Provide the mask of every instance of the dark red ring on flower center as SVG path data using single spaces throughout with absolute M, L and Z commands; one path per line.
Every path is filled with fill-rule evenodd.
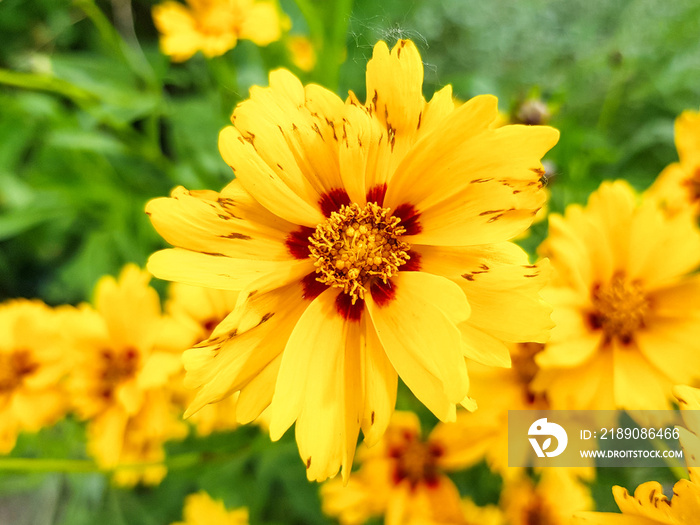
M 337 295 L 335 303 L 336 310 L 341 317 L 346 320 L 352 322 L 360 322 L 362 314 L 364 310 L 364 300 L 359 298 L 352 305 L 352 297 L 348 294 L 342 292 Z
M 383 183 L 374 186 L 368 190 L 366 194 L 366 198 L 367 202 L 374 202 L 380 206 L 383 206 L 383 203 L 387 189 L 387 184 Z
M 405 203 L 398 206 L 392 213 L 392 215 L 401 219 L 400 225 L 404 227 L 406 231 L 405 231 L 404 235 L 416 235 L 422 232 L 423 228 L 419 221 L 421 213 L 419 213 L 413 204 Z
M 309 237 L 312 236 L 315 230 L 313 228 L 305 226 L 300 226 L 299 229 L 289 233 L 285 241 L 286 246 L 291 255 L 297 259 L 307 259 L 309 256 Z
M 319 200 L 319 205 L 324 216 L 326 217 L 330 217 L 331 213 L 339 211 L 343 205 L 348 206 L 351 204 L 350 198 L 346 190 L 342 188 L 337 188 L 323 194 Z
M 374 301 L 379 307 L 383 307 L 390 303 L 395 298 L 396 292 L 396 285 L 389 279 L 385 284 L 382 280 L 378 279 L 370 284 L 369 290 Z
M 308 274 L 301 280 L 302 290 L 302 298 L 306 300 L 311 301 L 317 297 L 326 290 L 329 286 L 317 280 L 317 274 L 315 271 Z

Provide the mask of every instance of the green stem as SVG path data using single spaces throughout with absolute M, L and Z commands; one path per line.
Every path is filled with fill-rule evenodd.
M 103 39 L 113 51 L 118 56 L 129 66 L 132 71 L 142 78 L 142 79 L 152 90 L 160 92 L 161 87 L 153 70 L 150 64 L 139 47 L 133 47 L 126 43 L 119 33 L 93 0 L 74 0 L 74 4 L 85 13 L 85 14 L 93 23 Z
M 207 64 L 214 86 L 218 91 L 223 113 L 228 118 L 231 114 L 236 103 L 240 100 L 241 96 L 239 92 L 237 71 L 235 65 L 230 60 L 228 55 L 218 56 L 207 60 Z
M 169 457 L 160 462 L 148 462 L 125 464 L 121 464 L 111 468 L 103 468 L 99 466 L 92 460 L 59 459 L 41 458 L 24 458 L 0 457 L 0 472 L 6 471 L 19 472 L 34 472 L 91 473 L 110 473 L 122 470 L 142 469 L 157 466 L 164 466 L 170 470 L 186 469 L 206 462 L 220 462 L 235 459 L 248 452 L 248 448 L 243 448 L 235 452 L 223 454 L 212 454 L 204 452 L 185 453 Z
M 96 102 L 100 99 L 90 92 L 74 85 L 64 80 L 48 75 L 33 73 L 18 72 L 0 68 L 0 84 L 27 89 L 45 91 L 66 97 L 81 106 Z

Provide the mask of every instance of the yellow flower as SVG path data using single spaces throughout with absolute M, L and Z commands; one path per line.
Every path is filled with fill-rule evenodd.
M 685 111 L 675 121 L 675 140 L 680 162 L 670 164 L 662 172 L 648 191 L 649 196 L 660 201 L 667 211 L 674 214 L 682 210 L 690 208 L 696 217 L 700 216 L 700 112 Z
M 168 474 L 164 464 L 165 456 L 163 445 L 166 441 L 184 438 L 188 432 L 187 426 L 182 420 L 180 406 L 174 402 L 169 391 L 165 388 L 148 390 L 144 394 L 144 402 L 139 411 L 131 415 L 119 406 L 110 407 L 103 413 L 89 422 L 88 429 L 88 451 L 102 468 L 114 470 L 113 479 L 116 484 L 122 486 L 132 486 L 140 482 L 151 485 L 158 484 Z
M 0 304 L 0 453 L 9 453 L 14 447 L 17 436 L 21 431 L 36 432 L 41 428 L 54 423 L 66 413 L 65 393 L 59 383 L 66 373 L 68 362 L 64 358 L 66 347 L 59 330 L 58 313 L 53 311 L 42 302 L 19 299 Z
M 261 0 L 186 0 L 187 5 L 169 0 L 153 7 L 153 16 L 156 27 L 161 34 L 160 43 L 163 53 L 171 57 L 174 62 L 186 61 L 198 51 L 202 51 L 207 58 L 218 56 L 235 47 L 239 39 L 251 40 L 258 45 L 263 46 L 280 39 L 282 28 L 289 24 L 286 17 L 281 16 L 278 7 L 273 1 Z
M 89 450 L 102 468 L 113 468 L 120 464 L 159 460 L 163 454 L 153 451 L 167 439 L 184 436 L 186 429 L 168 391 L 169 381 L 181 371 L 180 354 L 190 332 L 179 324 L 161 314 L 159 295 L 147 284 L 151 276 L 134 265 L 126 265 L 117 281 L 110 276 L 102 277 L 96 288 L 96 309 L 84 304 L 65 323 L 70 329 L 74 347 L 73 364 L 68 383 L 73 404 L 79 416 L 88 420 Z M 145 474 L 145 481 L 160 481 L 163 469 L 156 469 L 161 473 Z M 134 475 L 121 474 L 121 479 L 128 483 Z
M 312 70 L 316 64 L 316 54 L 313 46 L 311 42 L 307 37 L 299 35 L 290 35 L 286 41 L 287 48 L 288 48 L 292 63 L 301 70 L 305 72 L 308 72 Z
M 213 500 L 206 492 L 202 491 L 201 492 L 189 495 L 186 499 L 183 512 L 184 518 L 183 522 L 172 523 L 172 525 L 248 525 L 248 511 L 244 508 L 228 511 L 221 500 Z
M 460 524 L 493 522 L 493 516 L 487 520 L 467 521 L 465 511 L 473 518 L 481 513 L 471 505 L 462 503 L 457 488 L 445 474 L 445 465 L 451 464 L 451 450 L 435 437 L 436 433 L 446 434 L 452 431 L 454 427 L 448 424 L 439 423 L 427 439 L 423 441 L 417 415 L 407 412 L 395 412 L 384 436 L 375 446 L 362 448 L 358 454 L 361 464 L 360 469 L 351 475 L 346 486 L 337 478 L 326 482 L 321 488 L 323 510 L 327 515 L 339 518 L 341 525 L 360 525 L 375 516 L 384 516 L 386 525 L 413 524 Z M 495 514 L 487 510 L 480 514 L 484 516 Z
M 541 254 L 550 257 L 555 273 L 552 281 L 542 295 L 555 307 L 552 317 L 556 324 L 549 342 L 537 358 L 540 370 L 532 386 L 537 391 L 545 391 L 554 409 L 662 409 L 668 407 L 672 384 L 689 382 L 700 375 L 700 325 L 696 322 L 700 311 L 700 276 L 690 273 L 700 265 L 700 232 L 692 220 L 683 214 L 670 218 L 650 200 L 637 206 L 634 191 L 623 181 L 603 183 L 591 196 L 587 208 L 571 205 L 564 216 L 551 215 L 549 237 L 541 247 Z
M 613 495 L 622 514 L 608 513 L 583 513 L 576 515 L 572 521 L 572 524 L 591 525 L 689 525 L 697 523 L 700 515 L 700 486 L 687 480 L 680 480 L 673 486 L 673 496 L 671 500 L 666 497 L 660 483 L 653 481 L 644 483 L 638 486 L 632 497 L 625 488 L 618 486 L 613 487 Z
M 682 479 L 673 486 L 673 497 L 669 500 L 664 493 L 664 489 L 658 482 L 652 481 L 639 485 L 632 496 L 625 488 L 618 486 L 613 487 L 613 496 L 622 514 L 606 513 L 583 513 L 576 515 L 572 523 L 586 525 L 686 525 L 698 523 L 700 519 L 700 469 L 696 468 L 698 453 L 700 449 L 700 420 L 698 416 L 700 408 L 700 389 L 683 386 L 676 386 L 673 393 L 679 402 L 687 429 L 680 428 L 683 451 L 689 466 L 690 480 Z
M 593 508 L 593 502 L 589 488 L 574 475 L 570 469 L 550 468 L 543 470 L 539 482 L 535 483 L 528 477 L 518 477 L 506 481 L 502 491 L 500 504 L 509 525 L 528 525 L 532 524 L 555 525 L 569 525 L 572 515 L 576 512 L 587 510 Z
M 433 435 L 442 442 L 449 443 L 453 468 L 460 469 L 473 465 L 485 458 L 491 470 L 496 471 L 504 477 L 511 477 L 521 470 L 508 467 L 508 410 L 546 410 L 550 408 L 544 395 L 533 393 L 530 384 L 538 369 L 534 359 L 536 354 L 543 349 L 543 345 L 535 343 L 522 343 L 511 346 L 512 368 L 498 368 L 488 367 L 474 363 L 470 364 L 471 395 L 478 400 L 479 409 L 473 412 L 458 411 L 456 422 L 448 426 L 438 427 L 433 431 Z
M 149 260 L 149 270 L 161 278 L 221 289 L 240 290 L 244 299 L 208 340 L 185 353 L 186 383 L 200 389 L 187 414 L 239 390 L 238 421 L 250 422 L 271 404 L 271 437 L 276 440 L 296 421 L 297 442 L 310 479 L 324 480 L 342 468 L 348 476 L 360 427 L 370 445 L 383 434 L 393 410 L 398 376 L 441 420 L 454 420 L 458 403 L 471 406 L 465 356 L 490 365 L 509 366 L 508 341 L 545 341 L 551 326 L 548 307 L 536 294 L 544 282 L 543 265 L 529 265 L 525 252 L 507 240 L 528 227 L 545 198 L 541 185 L 541 156 L 557 141 L 558 131 L 545 127 L 520 126 L 490 127 L 497 116 L 496 98 L 479 96 L 455 109 L 449 85 L 427 102 L 422 98 L 422 61 L 413 43 L 400 40 L 391 53 L 384 42 L 377 44 L 367 70 L 368 104 L 362 105 L 352 93 L 346 102 L 317 85 L 304 86 L 286 70 L 272 72 L 269 88 L 253 87 L 250 99 L 239 105 L 219 139 L 220 151 L 237 176 L 222 192 L 174 190 L 171 197 L 152 200 L 146 208 L 157 231 L 176 248 L 155 253 Z

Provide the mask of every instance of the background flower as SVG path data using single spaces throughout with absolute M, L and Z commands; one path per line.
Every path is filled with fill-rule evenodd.
M 651 201 L 637 204 L 635 192 L 623 180 L 604 184 L 590 197 L 587 207 L 571 205 L 564 216 L 550 215 L 550 235 L 540 248 L 541 255 L 550 257 L 555 273 L 551 283 L 542 294 L 554 306 L 553 319 L 556 325 L 551 338 L 536 360 L 541 369 L 533 383 L 534 391 L 545 391 L 554 409 L 669 409 L 672 384 L 690 382 L 700 374 L 700 326 L 697 322 L 698 304 L 693 298 L 697 293 L 698 276 L 692 272 L 700 265 L 700 230 L 686 213 L 670 218 Z

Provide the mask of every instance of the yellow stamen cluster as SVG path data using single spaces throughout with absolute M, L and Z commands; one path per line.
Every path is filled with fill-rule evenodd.
M 629 282 L 621 275 L 615 275 L 608 285 L 595 288 L 592 293 L 592 302 L 595 310 L 592 315 L 593 325 L 603 329 L 607 339 L 610 340 L 617 336 L 622 343 L 629 343 L 636 331 L 644 326 L 644 320 L 649 310 L 649 302 L 643 290 L 638 282 Z
M 38 366 L 32 359 L 29 351 L 25 350 L 16 350 L 16 351 L 5 353 L 0 353 L 0 392 L 6 392 L 14 390 L 22 381 L 24 376 L 28 375 L 35 371 Z
M 438 472 L 437 458 L 441 455 L 441 450 L 427 442 L 423 442 L 417 437 L 405 443 L 404 448 L 399 451 L 391 451 L 391 455 L 397 458 L 397 483 L 406 478 L 414 485 L 421 482 L 429 482 L 434 481 L 437 476 Z
M 101 376 L 102 381 L 101 384 L 103 397 L 111 397 L 113 391 L 120 383 L 133 377 L 137 372 L 139 365 L 139 351 L 133 348 L 126 348 L 125 350 L 119 351 L 108 349 L 103 350 L 101 354 L 103 369 Z
M 391 215 L 389 210 L 371 202 L 361 208 L 358 204 L 345 205 L 337 212 L 333 212 L 327 220 L 317 226 L 316 230 L 310 238 L 309 254 L 315 261 L 317 280 L 330 286 L 342 288 L 343 292 L 350 295 L 354 304 L 358 298 L 363 299 L 367 289 L 368 281 L 373 277 L 380 278 L 385 284 L 388 278 L 397 273 L 400 266 L 408 261 L 410 245 L 398 238 L 405 232 L 405 228 L 399 225 L 401 219 Z

